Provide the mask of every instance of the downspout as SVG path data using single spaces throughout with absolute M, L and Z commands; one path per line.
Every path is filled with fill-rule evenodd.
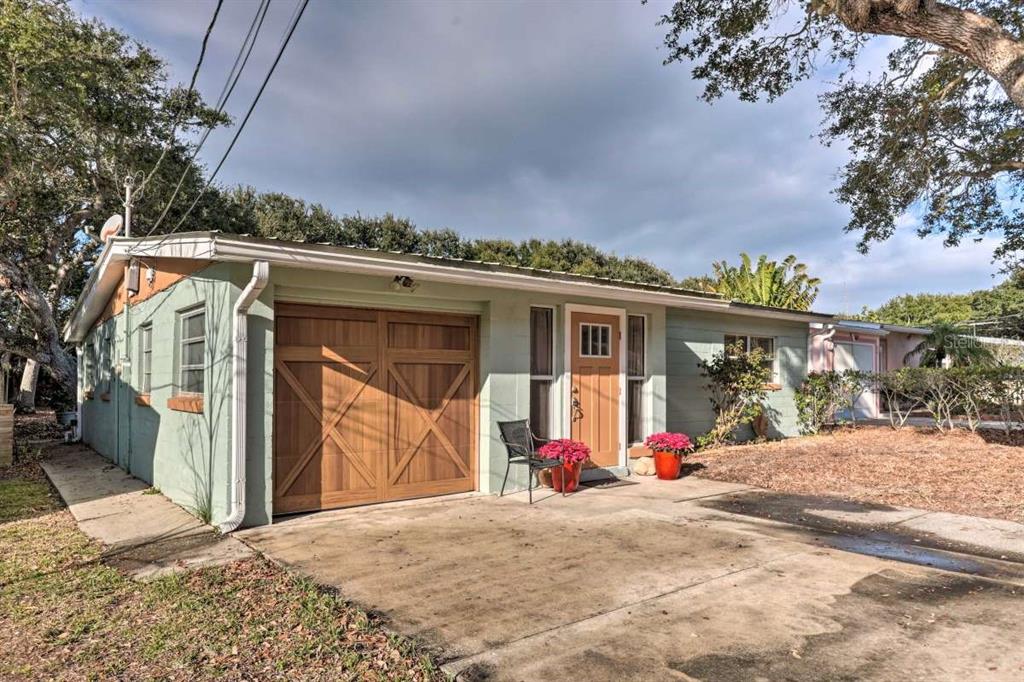
M 232 393 L 233 407 L 231 415 L 231 474 L 232 482 L 230 515 L 219 526 L 219 530 L 224 533 L 232 532 L 240 526 L 245 515 L 246 457 L 247 330 L 249 309 L 265 287 L 269 277 L 269 264 L 265 261 L 254 261 L 252 278 L 241 293 L 233 309 L 232 366 Z
M 80 341 L 76 346 L 76 425 L 74 431 L 74 440 L 79 443 L 83 438 L 84 433 L 83 428 L 84 371 L 83 366 L 84 350 Z

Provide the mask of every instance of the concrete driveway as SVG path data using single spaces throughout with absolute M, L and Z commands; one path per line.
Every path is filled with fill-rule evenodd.
M 348 598 L 388 618 L 393 628 L 439 649 L 448 670 L 463 679 L 556 680 L 570 675 L 587 680 L 664 679 L 754 680 L 954 679 L 1007 680 L 1024 678 L 1024 527 L 898 508 L 772 494 L 740 486 L 691 478 L 670 482 L 635 477 L 635 484 L 550 497 L 528 507 L 524 496 L 446 498 L 310 515 L 243 532 L 241 537 L 267 555 L 323 583 L 334 585 Z

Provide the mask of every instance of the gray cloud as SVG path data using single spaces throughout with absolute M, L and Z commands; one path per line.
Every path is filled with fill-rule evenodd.
M 845 152 L 821 147 L 813 137 L 821 116 L 815 98 L 821 83 L 807 83 L 776 103 L 751 105 L 725 99 L 711 107 L 696 99 L 700 89 L 684 66 L 661 67 L 661 30 L 654 25 L 665 3 L 490 3 L 466 2 L 336 3 L 314 0 L 263 100 L 222 173 L 222 180 L 292 193 L 344 213 L 398 212 L 427 227 L 450 226 L 469 236 L 578 238 L 620 253 L 645 257 L 681 276 L 706 272 L 714 259 L 734 259 L 740 250 L 780 257 L 794 252 L 827 281 L 816 308 L 855 310 L 907 291 L 967 289 L 991 285 L 990 242 L 946 251 L 938 241 L 918 242 L 910 229 L 865 257 L 854 252 L 855 237 L 841 233 L 847 214 L 829 195 Z M 172 78 L 187 82 L 213 1 L 128 3 L 82 0 L 77 8 L 128 31 L 169 59 Z M 256 3 L 225 3 L 199 86 L 209 100 L 216 97 Z M 294 4 L 275 2 L 244 88 L 238 90 L 229 109 L 237 116 L 249 101 L 276 48 Z M 202 158 L 216 161 L 231 133 L 225 129 L 212 136 Z

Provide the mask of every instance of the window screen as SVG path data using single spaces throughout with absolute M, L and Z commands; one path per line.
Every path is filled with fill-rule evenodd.
M 530 420 L 533 433 L 542 438 L 551 438 L 551 397 L 554 375 L 553 359 L 554 313 L 552 308 L 531 308 L 530 325 L 531 372 L 530 383 Z
M 644 439 L 643 418 L 644 413 L 643 404 L 643 388 L 646 376 L 645 318 L 641 316 L 629 316 L 627 322 L 627 434 L 629 444 L 640 443 Z
M 201 309 L 181 314 L 179 318 L 180 324 L 179 370 L 178 393 L 199 394 L 204 392 L 205 376 L 205 311 Z

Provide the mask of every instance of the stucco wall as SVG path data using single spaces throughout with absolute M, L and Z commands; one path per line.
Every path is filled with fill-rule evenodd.
M 887 355 L 886 360 L 888 369 L 897 369 L 901 367 L 917 367 L 920 363 L 920 355 L 916 354 L 909 358 L 905 357 L 924 339 L 924 335 L 911 334 L 892 332 L 886 337 Z
M 250 311 L 248 331 L 247 508 L 245 526 L 271 522 L 272 509 L 274 301 L 476 314 L 480 317 L 480 373 L 479 490 L 497 493 L 505 472 L 506 452 L 497 435 L 496 422 L 529 415 L 530 306 L 552 306 L 555 310 L 554 434 L 568 435 L 564 337 L 566 304 L 621 308 L 647 318 L 647 376 L 645 384 L 645 433 L 671 428 L 696 435 L 708 429 L 713 419 L 696 363 L 722 348 L 724 333 L 743 333 L 776 337 L 782 390 L 770 396 L 775 433 L 791 436 L 797 432 L 792 389 L 803 378 L 807 361 L 807 325 L 748 317 L 667 309 L 657 306 L 484 287 L 424 282 L 413 292 L 393 292 L 390 278 L 271 267 L 270 283 Z M 84 381 L 95 396 L 83 403 L 83 437 L 96 450 L 155 486 L 184 507 L 207 511 L 215 524 L 227 516 L 230 497 L 231 308 L 251 275 L 251 265 L 216 263 L 130 309 L 131 364 L 123 374 L 116 371 L 109 401 L 101 400 L 96 376 L 110 361 L 96 356 L 106 335 L 112 335 L 115 370 L 124 354 L 124 314 L 97 326 L 84 343 Z M 206 388 L 203 414 L 173 411 L 166 406 L 173 389 L 176 317 L 179 311 L 202 303 L 207 311 Z M 151 405 L 136 405 L 139 382 L 139 325 L 154 323 Z M 516 467 L 510 477 L 509 490 L 526 486 L 525 472 Z
M 83 439 L 98 452 L 161 491 L 176 502 L 202 516 L 210 515 L 215 523 L 227 516 L 228 496 L 227 456 L 230 426 L 230 310 L 238 290 L 230 282 L 233 265 L 214 264 L 127 310 L 131 335 L 125 338 L 126 321 L 124 311 L 96 327 L 83 343 L 84 389 L 93 389 L 93 397 L 83 402 Z M 203 414 L 175 411 L 166 406 L 174 390 L 177 313 L 202 304 L 206 312 L 206 367 L 204 409 Z M 141 379 L 139 326 L 153 324 L 152 367 L 152 387 L 149 406 L 137 404 Z M 109 399 L 103 399 L 102 380 L 112 365 Z M 102 351 L 104 338 L 113 339 L 111 359 Z
M 794 400 L 794 390 L 807 374 L 808 328 L 806 323 L 779 321 L 738 315 L 670 309 L 667 315 L 667 425 L 670 430 L 684 432 L 692 436 L 704 433 L 714 424 L 714 414 L 698 364 L 724 349 L 724 335 L 729 334 L 775 337 L 778 379 L 783 389 L 769 393 L 771 434 L 777 436 L 798 436 L 799 430 Z M 739 436 L 746 437 L 750 435 L 748 430 Z
M 556 434 L 567 435 L 568 425 L 565 412 L 564 351 L 564 307 L 566 303 L 625 308 L 628 314 L 645 315 L 648 321 L 648 356 L 646 385 L 647 427 L 650 431 L 663 429 L 665 424 L 665 348 L 664 344 L 665 310 L 660 306 L 630 304 L 598 299 L 534 293 L 499 288 L 420 282 L 415 292 L 395 292 L 390 289 L 391 278 L 272 267 L 271 277 L 276 300 L 306 303 L 465 313 L 480 315 L 480 358 L 479 389 L 481 412 L 479 442 L 479 489 L 484 492 L 498 492 L 505 472 L 506 453 L 497 433 L 496 422 L 529 417 L 530 352 L 529 319 L 531 306 L 555 306 L 555 380 L 553 390 L 556 416 L 551 427 Z M 506 490 L 526 487 L 526 477 L 522 467 L 513 467 Z M 263 447 L 270 457 L 271 443 L 268 437 Z

